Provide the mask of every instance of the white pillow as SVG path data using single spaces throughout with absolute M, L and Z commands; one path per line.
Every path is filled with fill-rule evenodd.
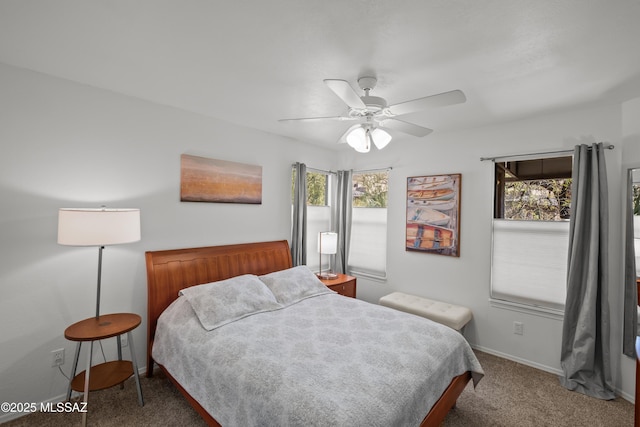
M 317 295 L 335 293 L 323 284 L 311 270 L 306 266 L 302 265 L 288 269 L 275 272 L 258 277 L 262 280 L 274 295 L 279 303 L 285 306 L 293 304 L 307 298 Z
M 266 285 L 254 275 L 243 275 L 224 280 L 182 289 L 179 294 L 184 296 L 189 302 L 204 328 L 209 331 L 224 325 L 254 314 L 276 310 L 282 308 Z

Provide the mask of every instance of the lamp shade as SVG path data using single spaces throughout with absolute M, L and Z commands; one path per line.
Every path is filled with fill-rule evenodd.
M 376 128 L 371 131 L 370 135 L 377 149 L 381 150 L 390 142 L 392 138 L 390 134 L 382 129 Z
M 370 148 L 370 145 L 367 133 L 363 127 L 357 127 L 349 132 L 346 137 L 347 144 L 358 152 L 365 153 L 369 152 Z
M 390 134 L 381 128 L 374 127 L 368 124 L 363 125 L 351 128 L 347 133 L 345 138 L 347 143 L 358 152 L 365 153 L 369 152 L 371 147 L 371 143 L 375 144 L 376 148 L 380 150 L 384 148 L 390 142 L 392 138 Z
M 58 218 L 58 243 L 62 245 L 79 246 L 103 246 L 128 243 L 139 241 L 141 237 L 140 228 L 140 209 L 111 209 L 101 208 L 97 209 L 79 208 L 60 208 Z
M 318 239 L 318 252 L 321 254 L 336 254 L 337 250 L 337 239 L 338 235 L 334 232 L 320 232 Z

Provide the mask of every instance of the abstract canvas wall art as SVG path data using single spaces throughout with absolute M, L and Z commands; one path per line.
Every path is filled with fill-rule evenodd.
M 183 154 L 181 158 L 181 184 L 180 197 L 181 201 L 192 202 L 241 203 L 248 204 L 262 204 L 262 167 L 240 163 L 194 156 Z

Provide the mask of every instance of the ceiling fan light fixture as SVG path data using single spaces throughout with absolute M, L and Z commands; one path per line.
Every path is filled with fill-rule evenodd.
M 390 134 L 382 129 L 376 128 L 370 132 L 370 136 L 377 149 L 380 150 L 387 146 L 389 142 L 390 142 L 392 138 Z
M 363 153 L 367 153 L 370 149 L 370 145 L 369 138 L 367 134 L 367 130 L 363 127 L 357 127 L 348 133 L 345 138 L 349 146 L 353 148 L 358 152 Z

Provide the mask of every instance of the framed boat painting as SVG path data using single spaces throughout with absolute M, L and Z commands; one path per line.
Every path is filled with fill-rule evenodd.
M 458 257 L 460 253 L 460 202 L 461 174 L 407 177 L 406 234 L 406 250 Z

